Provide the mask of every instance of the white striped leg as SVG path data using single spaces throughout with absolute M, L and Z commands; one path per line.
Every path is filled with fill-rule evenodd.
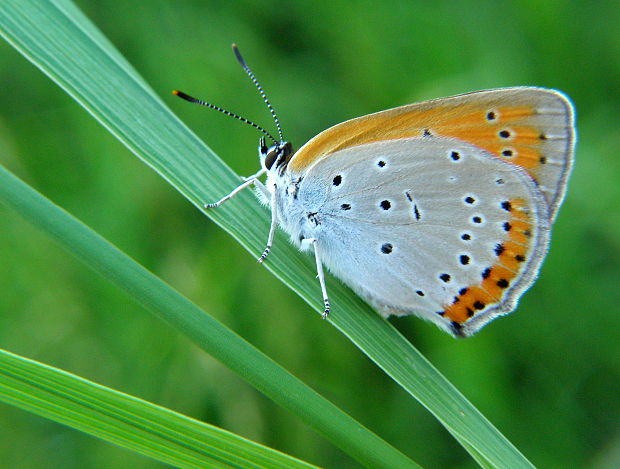
M 245 181 L 237 187 L 227 195 L 218 201 L 214 203 L 209 203 L 204 205 L 205 210 L 206 209 L 214 208 L 218 207 L 242 190 L 247 187 L 254 184 L 260 183 L 257 178 L 261 176 L 266 170 L 262 169 L 253 175 L 246 178 L 241 178 Z
M 330 312 L 330 306 L 329 299 L 327 293 L 324 275 L 323 268 L 320 256 L 320 252 L 317 238 L 308 238 L 301 241 L 304 243 L 310 243 L 313 245 L 315 256 L 317 271 L 317 277 L 319 280 L 323 298 L 324 306 L 324 310 L 322 314 L 322 319 L 326 319 Z
M 264 261 L 270 252 L 275 231 L 277 223 L 277 214 L 276 193 L 275 186 L 270 198 L 271 214 L 271 222 L 266 248 L 258 259 L 258 262 L 261 263 Z
M 254 180 L 258 178 L 263 175 L 266 171 L 264 168 L 261 168 L 258 172 L 250 176 L 246 177 L 242 177 L 242 180 L 246 181 L 250 180 Z

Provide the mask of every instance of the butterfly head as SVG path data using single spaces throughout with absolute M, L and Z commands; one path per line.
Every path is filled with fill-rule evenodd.
M 277 171 L 281 173 L 286 167 L 293 154 L 292 143 L 284 141 L 277 142 L 270 146 L 266 145 L 265 137 L 261 137 L 259 141 L 259 145 L 258 149 L 261 166 L 265 171 Z

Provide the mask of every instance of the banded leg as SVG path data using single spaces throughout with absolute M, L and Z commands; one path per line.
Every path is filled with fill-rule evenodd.
M 324 275 L 323 267 L 320 256 L 320 252 L 318 244 L 318 240 L 315 238 L 308 238 L 301 241 L 304 243 L 310 243 L 313 245 L 315 256 L 317 271 L 317 277 L 319 280 L 323 298 L 324 306 L 324 310 L 322 314 L 322 319 L 326 319 L 330 312 L 330 306 L 329 299 L 327 293 Z
M 204 205 L 204 209 L 214 208 L 218 207 L 231 198 L 239 192 L 249 186 L 259 183 L 258 178 L 267 170 L 262 169 L 253 175 L 246 178 L 241 178 L 245 181 L 237 187 L 227 195 L 218 201 L 214 203 L 209 203 Z
M 264 261 L 270 252 L 275 231 L 277 223 L 277 214 L 276 193 L 275 186 L 270 198 L 271 214 L 271 222 L 266 248 L 258 259 L 258 262 L 261 263 Z
M 265 173 L 267 171 L 263 168 L 262 167 L 259 171 L 252 175 L 247 177 L 242 177 L 243 182 L 244 181 L 253 180 L 257 179 Z

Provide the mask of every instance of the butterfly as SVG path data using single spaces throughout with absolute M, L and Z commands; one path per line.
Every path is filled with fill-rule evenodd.
M 411 104 L 359 117 L 336 125 L 317 135 L 296 151 L 284 138 L 276 114 L 251 70 L 234 44 L 235 57 L 255 84 L 274 118 L 280 138 L 276 139 L 259 126 L 225 110 L 176 90 L 172 93 L 190 102 L 210 107 L 249 123 L 264 133 L 259 142 L 260 170 L 219 201 L 204 206 L 209 209 L 217 207 L 246 187 L 255 186 L 259 198 L 271 208 L 271 223 L 266 248 L 258 261 L 263 262 L 271 250 L 276 225 L 280 226 L 300 249 L 314 251 L 326 318 L 331 310 L 322 266 L 326 267 L 385 316 L 413 314 L 430 321 L 457 338 L 471 336 L 490 321 L 513 310 L 524 291 L 534 282 L 547 252 L 551 228 L 563 200 L 572 165 L 576 133 L 573 107 L 569 99 L 559 91 L 535 87 L 517 87 L 485 90 Z M 265 136 L 274 142 L 267 146 Z M 258 179 L 266 174 L 265 184 Z

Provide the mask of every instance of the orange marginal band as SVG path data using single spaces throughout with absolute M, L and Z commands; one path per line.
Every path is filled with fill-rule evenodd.
M 455 97 L 404 106 L 350 120 L 337 125 L 319 134 L 300 149 L 290 162 L 289 169 L 294 172 L 300 172 L 324 157 L 339 150 L 378 141 L 434 135 L 455 138 L 483 149 L 498 157 L 523 168 L 535 179 L 536 168 L 545 160 L 541 158 L 540 147 L 545 138 L 540 130 L 527 123 L 536 112 L 531 106 L 520 105 L 514 106 L 496 102 L 491 97 L 471 103 L 464 95 Z
M 531 237 L 531 225 L 522 200 L 518 199 L 509 200 L 511 217 L 507 226 L 507 239 L 496 247 L 497 263 L 487 268 L 481 272 L 481 279 L 480 283 L 463 288 L 455 298 L 453 303 L 445 307 L 443 316 L 452 321 L 461 324 L 465 322 L 472 317 L 479 311 L 501 302 L 503 297 L 513 282 L 520 276 L 521 268 L 526 265 L 526 256 Z

